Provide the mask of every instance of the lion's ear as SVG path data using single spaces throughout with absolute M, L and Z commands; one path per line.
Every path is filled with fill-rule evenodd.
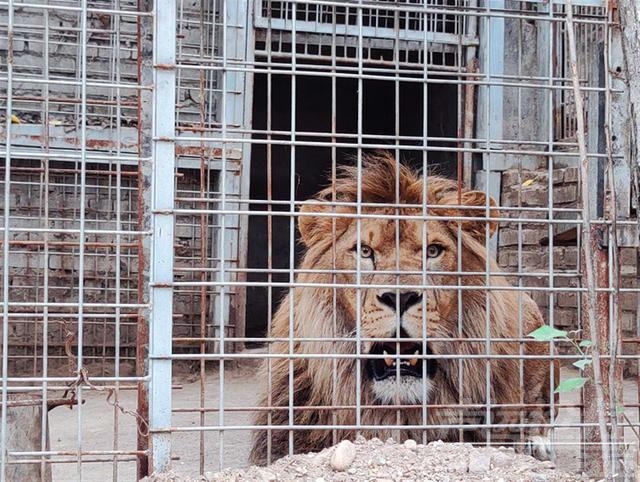
M 460 205 L 460 208 L 446 211 L 457 216 L 463 216 L 470 219 L 461 222 L 462 229 L 467 232 L 480 241 L 484 243 L 486 231 L 486 227 L 488 224 L 489 238 L 495 233 L 498 227 L 498 222 L 494 219 L 500 216 L 497 207 L 497 202 L 490 196 L 488 200 L 489 208 L 489 217 L 493 219 L 488 221 L 485 209 L 478 209 L 487 207 L 487 198 L 485 193 L 481 191 L 462 191 L 459 203 L 457 193 L 449 195 L 440 202 L 443 204 Z M 451 221 L 451 226 L 457 226 L 458 221 Z M 465 209 L 466 206 L 475 209 Z
M 303 243 L 308 247 L 312 246 L 325 237 L 331 236 L 332 238 L 345 229 L 349 219 L 342 217 L 335 217 L 330 215 L 331 213 L 346 212 L 348 210 L 336 207 L 329 202 L 318 200 L 315 204 L 305 204 L 301 207 L 298 219 L 298 226 Z M 334 229 L 334 219 L 335 221 L 335 232 Z

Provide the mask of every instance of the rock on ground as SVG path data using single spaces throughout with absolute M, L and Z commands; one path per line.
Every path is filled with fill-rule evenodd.
M 351 447 L 355 448 L 355 457 L 340 470 L 334 469 L 336 450 L 340 453 L 347 444 L 343 443 L 320 452 L 284 457 L 268 467 L 250 467 L 246 469 L 229 469 L 216 473 L 207 473 L 198 479 L 181 478 L 175 473 L 156 475 L 147 478 L 145 482 L 261 482 L 265 481 L 358 482 L 370 481 L 381 482 L 481 482 L 489 481 L 504 482 L 573 482 L 589 480 L 578 474 L 566 472 L 555 468 L 551 462 L 541 462 L 529 456 L 516 453 L 512 448 L 474 447 L 470 444 L 452 444 L 440 442 L 433 442 L 426 445 L 410 443 L 399 444 L 390 439 L 385 442 L 375 439 L 367 441 L 360 438 L 348 448 L 348 459 L 352 459 Z

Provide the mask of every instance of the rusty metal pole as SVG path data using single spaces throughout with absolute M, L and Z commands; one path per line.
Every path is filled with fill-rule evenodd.
M 141 88 L 138 95 L 138 153 L 140 161 L 138 167 L 138 197 L 137 201 L 138 217 L 138 231 L 147 233 L 150 229 L 150 214 L 147 210 L 150 205 L 150 175 L 152 167 L 151 156 L 152 143 L 151 134 L 152 112 L 152 92 Z M 149 436 L 148 432 L 149 412 L 148 385 L 142 381 L 137 383 L 137 407 L 138 417 L 137 449 L 140 453 L 137 462 L 137 475 L 139 480 L 149 474 Z M 153 60 L 152 17 L 141 16 L 137 17 L 137 55 L 138 81 L 140 85 L 148 86 L 153 84 Z M 149 333 L 149 309 L 139 308 L 136 330 L 136 376 L 143 377 L 148 373 Z M 138 303 L 147 304 L 149 300 L 149 266 L 150 240 L 145 236 L 139 236 L 138 241 L 138 271 L 137 275 L 138 291 Z M 153 11 L 153 0 L 139 0 L 138 5 L 139 11 L 149 12 Z
M 584 440 L 583 451 L 584 471 L 591 476 L 600 477 L 604 470 L 600 443 L 601 439 L 598 425 L 598 408 L 596 388 L 595 383 L 586 383 L 583 393 L 583 422 L 595 424 L 584 428 Z M 599 350 L 602 355 L 608 353 L 609 325 L 609 293 L 599 291 L 596 295 L 596 315 L 598 335 L 594 338 L 590 327 L 588 309 L 588 293 L 583 293 L 581 326 L 584 339 L 590 340 L 595 339 L 599 340 Z M 608 253 L 604 241 L 604 228 L 600 226 L 592 226 L 590 250 L 595 268 L 596 289 L 606 289 L 609 285 L 609 279 Z M 609 360 L 603 357 L 600 364 L 602 373 L 608 373 Z M 605 400 L 608 400 L 609 389 L 606 376 L 602 378 L 602 384 L 605 394 Z M 593 369 L 589 368 L 588 376 L 593 380 Z M 587 260 L 582 256 L 582 266 L 585 266 Z M 583 279 L 583 286 L 588 285 Z

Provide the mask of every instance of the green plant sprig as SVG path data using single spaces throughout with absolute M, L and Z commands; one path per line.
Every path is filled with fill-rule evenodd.
M 568 332 L 554 328 L 548 325 L 543 325 L 527 335 L 537 341 L 546 342 L 557 340 L 568 341 L 577 351 L 581 358 L 571 364 L 582 372 L 590 365 L 592 364 L 592 360 L 589 354 L 589 350 L 592 345 L 590 340 L 585 339 L 578 341 L 569 334 L 578 335 L 580 330 L 576 330 Z M 590 378 L 581 376 L 567 379 L 563 381 L 555 388 L 554 393 L 563 393 L 581 389 Z

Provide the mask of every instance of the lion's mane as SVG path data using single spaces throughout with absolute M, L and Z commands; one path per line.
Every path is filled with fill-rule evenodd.
M 354 341 L 295 341 L 300 338 L 329 339 L 353 337 L 340 289 L 308 284 L 332 285 L 332 274 L 300 272 L 296 281 L 303 285 L 292 290 L 282 302 L 272 320 L 270 336 L 283 339 L 293 338 L 292 342 L 274 342 L 268 353 L 284 355 L 266 359 L 260 379 L 266 384 L 258 404 L 263 408 L 254 416 L 254 425 L 271 427 L 254 431 L 251 463 L 263 464 L 288 454 L 291 442 L 295 453 L 320 450 L 343 439 L 353 439 L 357 432 L 369 437 L 403 439 L 460 441 L 460 427 L 465 424 L 481 424 L 486 422 L 487 359 L 448 359 L 441 362 L 435 389 L 428 407 L 378 408 L 364 381 L 357 397 L 357 364 L 361 363 L 360 376 L 365 377 L 364 359 L 339 357 L 356 353 Z M 361 186 L 360 202 L 365 203 L 394 203 L 399 185 L 400 203 L 421 205 L 425 191 L 428 204 L 444 206 L 429 212 L 445 216 L 469 216 L 470 222 L 462 222 L 463 271 L 485 272 L 487 264 L 493 273 L 500 272 L 497 264 L 487 256 L 482 235 L 486 222 L 473 222 L 473 216 L 485 215 L 450 206 L 464 201 L 454 182 L 440 177 L 429 177 L 425 188 L 422 177 L 404 166 L 399 166 L 390 155 L 365 158 L 359 182 L 356 168 L 345 168 L 330 187 L 319 193 L 317 200 L 320 204 L 330 201 L 355 203 L 358 199 L 358 181 Z M 491 355 L 546 354 L 543 344 L 516 341 L 543 323 L 537 305 L 525 294 L 499 288 L 510 286 L 505 277 L 492 275 L 489 280 L 490 290 L 462 290 L 462 337 L 479 340 L 460 344 L 454 340 L 443 346 L 442 351 L 460 356 L 485 354 L 486 313 L 488 308 L 492 341 L 490 347 Z M 521 372 L 518 359 L 494 358 L 491 362 L 491 400 L 492 404 L 549 403 L 549 362 L 545 360 L 527 359 Z M 321 256 L 333 246 L 332 236 L 343 220 L 321 223 L 299 266 L 301 270 L 331 270 Z M 546 420 L 540 408 L 530 413 L 512 408 L 489 411 L 492 424 L 519 423 L 534 419 L 539 422 Z M 507 443 L 520 440 L 520 429 L 493 429 L 492 441 Z M 464 430 L 463 440 L 468 441 L 485 440 L 486 430 Z M 480 276 L 465 276 L 462 281 L 465 285 L 486 286 L 484 274 Z M 286 358 L 289 353 L 301 355 L 335 354 L 335 357 Z M 461 402 L 476 407 L 457 409 L 453 406 Z M 308 204 L 302 212 L 308 214 L 315 210 Z M 519 316 L 523 321 L 519 330 Z

